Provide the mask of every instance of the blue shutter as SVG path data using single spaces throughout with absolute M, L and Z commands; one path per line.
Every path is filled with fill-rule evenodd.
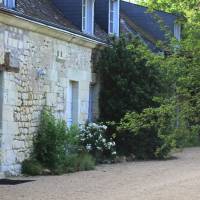
M 15 0 L 4 0 L 4 5 L 8 8 L 12 9 L 15 8 Z
M 94 99 L 94 85 L 90 85 L 89 97 L 89 101 L 88 116 L 88 122 L 93 122 L 93 113 Z

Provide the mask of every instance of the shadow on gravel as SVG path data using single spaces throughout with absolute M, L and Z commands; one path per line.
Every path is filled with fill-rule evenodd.
M 17 185 L 26 183 L 36 181 L 34 180 L 19 180 L 5 179 L 0 179 L 0 185 Z
M 171 157 L 164 159 L 167 161 L 172 160 L 176 160 L 180 159 L 176 156 L 172 156 Z

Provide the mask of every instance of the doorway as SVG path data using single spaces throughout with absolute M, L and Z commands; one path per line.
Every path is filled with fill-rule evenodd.
M 69 84 L 69 86 L 67 92 L 67 126 L 69 127 L 73 125 L 74 124 L 78 124 L 78 106 L 79 98 L 79 94 L 78 90 L 79 86 L 78 82 L 74 81 L 70 81 Z

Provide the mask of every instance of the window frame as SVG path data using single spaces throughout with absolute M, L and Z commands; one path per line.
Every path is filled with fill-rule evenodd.
M 96 1 L 92 0 L 82 0 L 82 31 L 88 34 L 89 34 L 93 35 L 94 33 L 94 2 Z
M 113 35 L 119 36 L 119 20 L 120 14 L 119 16 L 120 5 L 120 1 L 118 0 L 109 0 L 109 4 L 108 21 L 108 34 Z M 111 8 L 112 6 L 112 10 Z M 112 17 L 111 16 L 112 13 Z M 112 20 L 110 19 L 112 18 Z
M 179 42 L 181 39 L 181 25 L 177 23 L 174 23 L 174 36 Z
M 82 0 L 82 31 L 86 31 L 87 25 L 87 0 Z
M 14 0 L 3 0 L 3 2 L 4 6 L 10 9 L 11 9 L 15 8 L 16 4 L 16 1 Z

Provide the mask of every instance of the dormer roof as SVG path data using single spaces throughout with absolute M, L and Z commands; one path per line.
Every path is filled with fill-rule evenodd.
M 108 19 L 108 11 L 109 9 L 108 4 L 109 0 L 96 0 L 95 5 L 97 7 L 99 8 L 98 12 L 95 8 L 95 32 L 93 36 L 88 34 L 83 33 L 81 29 L 79 24 L 82 19 L 82 13 L 77 13 L 74 9 L 74 2 L 83 2 L 80 0 L 19 0 L 15 0 L 16 2 L 15 14 L 18 14 L 44 24 L 56 27 L 57 28 L 65 30 L 99 41 L 106 41 L 108 37 L 108 25 L 106 22 Z M 151 47 L 159 40 L 165 40 L 165 35 L 164 31 L 162 31 L 160 26 L 151 13 L 147 13 L 147 7 L 140 6 L 129 2 L 121 1 L 120 12 L 120 29 L 121 33 L 132 33 L 139 36 Z M 178 16 L 160 11 L 154 11 L 163 21 L 166 26 L 170 28 L 169 29 L 173 34 L 174 28 L 174 24 Z M 62 7 L 69 6 L 70 2 L 71 15 L 73 15 L 74 20 L 72 20 L 67 16 L 65 8 L 61 9 L 55 3 L 55 1 L 67 4 Z M 68 4 L 65 3 L 68 2 Z
M 138 5 L 133 3 L 122 1 L 121 4 L 121 15 L 123 15 L 127 22 L 129 20 L 145 34 L 150 36 L 156 40 L 160 40 L 162 41 L 166 39 L 165 36 L 165 32 L 160 25 L 160 24 L 157 19 L 155 19 L 154 15 L 160 19 L 163 21 L 164 26 L 166 26 L 169 31 L 173 34 L 174 30 L 174 22 L 176 21 L 177 17 L 177 16 L 172 14 L 161 11 L 154 11 L 154 14 L 152 13 L 148 13 L 148 8 L 143 6 Z M 137 29 L 134 30 L 137 31 Z

